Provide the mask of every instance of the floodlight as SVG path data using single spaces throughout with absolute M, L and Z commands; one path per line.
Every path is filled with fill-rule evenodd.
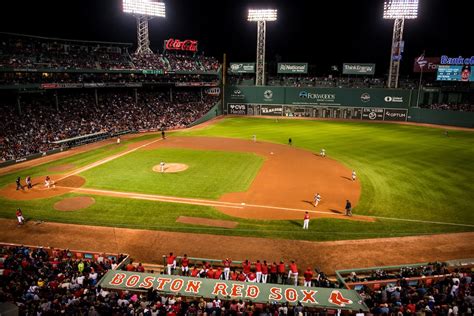
M 144 16 L 161 17 L 165 17 L 165 5 L 163 2 L 159 2 L 151 0 L 123 0 L 123 12 L 128 13 Z
M 277 10 L 275 9 L 265 9 L 261 10 L 249 9 L 248 12 L 248 21 L 254 21 L 252 22 L 263 21 L 276 21 L 277 19 Z
M 137 47 L 136 54 L 153 54 L 149 46 L 150 42 L 149 40 L 148 21 L 154 17 L 165 17 L 165 3 L 153 0 L 123 0 L 123 12 L 132 14 L 136 17 L 137 21 Z
M 256 85 L 260 86 L 265 84 L 265 49 L 266 27 L 266 21 L 277 21 L 277 9 L 248 9 L 248 21 L 257 22 L 257 45 L 256 68 Z
M 418 8 L 419 0 L 385 0 L 384 2 L 383 19 L 416 19 L 418 15 Z

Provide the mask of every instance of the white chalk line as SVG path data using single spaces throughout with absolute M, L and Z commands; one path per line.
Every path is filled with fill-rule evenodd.
M 105 158 L 93 163 L 77 169 L 56 180 L 56 183 L 69 177 L 91 169 L 121 157 L 138 150 L 142 148 L 150 145 L 163 139 L 159 138 L 135 148 L 115 155 Z

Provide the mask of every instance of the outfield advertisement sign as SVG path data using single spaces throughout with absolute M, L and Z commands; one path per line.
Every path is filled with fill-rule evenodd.
M 278 63 L 277 73 L 286 74 L 307 74 L 308 70 L 308 63 Z
M 344 63 L 343 66 L 343 74 L 352 75 L 374 75 L 375 73 L 375 64 L 369 63 Z
M 260 107 L 261 115 L 278 116 L 282 116 L 283 112 L 283 106 L 262 105 L 261 105 Z
M 360 107 L 397 108 L 408 108 L 410 103 L 413 98 L 411 90 L 374 88 L 375 89 L 341 88 L 318 88 L 282 87 L 264 86 L 260 87 L 250 86 L 228 86 L 225 90 L 225 99 L 227 103 L 264 104 L 299 106 L 337 106 Z
M 229 71 L 232 73 L 255 73 L 255 63 L 230 63 L 229 67 Z
M 228 114 L 241 115 L 246 115 L 247 113 L 247 105 L 245 104 L 228 104 Z
M 101 287 L 116 290 L 142 290 L 155 289 L 160 292 L 193 297 L 202 297 L 211 299 L 217 296 L 221 299 L 249 300 L 255 303 L 266 303 L 270 302 L 295 304 L 299 302 L 308 307 L 362 311 L 369 311 L 358 293 L 354 290 L 292 286 L 273 284 L 252 283 L 235 281 L 228 281 L 200 278 L 142 273 L 110 270 L 99 282 Z

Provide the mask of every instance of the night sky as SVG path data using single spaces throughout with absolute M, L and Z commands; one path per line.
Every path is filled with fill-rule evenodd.
M 388 67 L 393 21 L 382 19 L 383 0 L 333 0 L 327 1 L 277 0 L 269 1 L 227 0 L 214 1 L 200 0 L 165 0 L 167 15 L 166 19 L 156 18 L 150 21 L 150 37 L 152 49 L 161 51 L 163 40 L 168 38 L 195 39 L 199 40 L 199 50 L 222 60 L 223 53 L 227 53 L 228 61 L 245 62 L 255 61 L 256 24 L 246 21 L 247 8 L 278 8 L 278 21 L 267 23 L 267 61 L 310 62 L 320 72 L 326 72 L 332 64 L 341 66 L 345 62 L 368 62 L 377 63 L 377 74 L 383 75 Z M 121 12 L 122 0 L 93 0 L 31 1 L 18 0 L 2 3 L 0 14 L 0 31 L 62 38 L 136 43 L 136 24 L 133 16 Z M 443 54 L 457 56 L 462 55 L 466 57 L 474 54 L 474 47 L 472 37 L 473 24 L 469 17 L 472 11 L 464 9 L 469 0 L 420 0 L 419 19 L 405 22 L 405 48 L 402 63 L 402 75 L 413 75 L 411 71 L 413 59 L 426 49 L 426 56 L 439 56 Z

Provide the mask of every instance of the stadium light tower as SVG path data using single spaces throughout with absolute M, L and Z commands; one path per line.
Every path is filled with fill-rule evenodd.
M 405 19 L 416 19 L 418 15 L 418 0 L 384 0 L 383 18 L 386 19 L 394 20 L 394 22 L 390 62 L 389 76 L 388 81 L 388 88 L 397 88 L 398 86 L 399 71 L 401 58 L 401 53 L 403 52 L 404 46 L 402 39 Z
M 136 54 L 145 54 L 152 53 L 150 46 L 149 34 L 148 25 L 148 21 L 154 17 L 165 17 L 165 3 L 152 0 L 123 0 L 123 12 L 132 14 L 136 17 L 137 21 L 137 47 Z
M 277 21 L 277 10 L 273 9 L 266 9 L 262 10 L 248 9 L 248 21 L 257 22 L 257 43 L 256 66 L 256 85 L 260 86 L 264 85 L 265 81 L 265 49 L 266 27 L 266 21 Z

